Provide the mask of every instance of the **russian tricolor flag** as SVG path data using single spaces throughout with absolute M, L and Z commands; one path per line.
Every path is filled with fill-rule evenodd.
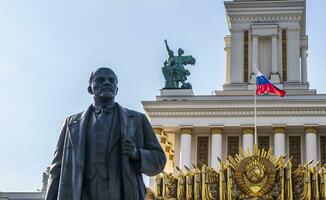
M 283 97 L 286 93 L 285 91 L 278 88 L 268 80 L 268 78 L 263 75 L 259 70 L 257 70 L 256 77 L 256 95 L 263 94 L 273 93 L 279 96 Z

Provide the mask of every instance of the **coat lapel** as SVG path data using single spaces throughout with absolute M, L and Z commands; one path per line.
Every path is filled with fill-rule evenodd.
M 92 106 L 89 106 L 87 110 L 83 112 L 74 119 L 73 118 L 69 124 L 69 131 L 72 144 L 73 147 L 75 152 L 76 159 L 79 163 L 83 170 L 85 155 L 85 140 L 87 127 L 88 117 Z
M 132 139 L 136 130 L 137 126 L 137 120 L 135 116 L 126 109 L 118 105 L 119 109 L 120 116 L 121 130 L 121 134 L 122 140 L 129 139 L 133 140 Z
M 128 110 L 122 107 L 117 103 L 118 110 L 117 114 L 119 115 L 118 119 L 121 121 L 119 121 L 120 127 L 120 131 L 116 133 L 113 133 L 110 139 L 110 141 L 108 151 L 110 153 L 113 147 L 118 141 L 121 135 L 121 141 L 125 140 L 126 139 L 132 139 L 136 130 L 137 121 L 136 120 L 134 115 L 129 112 L 128 111 Z
M 139 196 L 136 177 L 135 170 L 133 166 L 130 162 L 130 158 L 126 155 L 122 155 L 122 177 L 124 192 L 124 199 L 130 199 L 139 200 Z M 122 141 L 126 139 L 134 140 L 135 133 L 137 126 L 137 119 L 135 115 L 126 109 L 118 105 L 120 117 L 121 131 L 121 139 Z M 133 188 L 132 190 L 129 188 Z M 132 177 L 134 178 L 129 178 Z

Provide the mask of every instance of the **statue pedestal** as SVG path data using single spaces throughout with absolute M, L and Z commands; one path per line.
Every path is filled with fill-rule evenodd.
M 162 89 L 160 90 L 161 96 L 194 96 L 193 91 L 192 89 Z

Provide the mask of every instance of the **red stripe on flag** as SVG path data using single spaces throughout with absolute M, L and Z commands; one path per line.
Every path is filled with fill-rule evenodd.
M 258 86 L 257 84 L 256 93 L 257 95 L 262 94 L 273 93 L 277 95 L 282 97 L 284 96 L 286 92 L 282 90 L 278 89 L 278 88 L 271 84 L 259 84 Z

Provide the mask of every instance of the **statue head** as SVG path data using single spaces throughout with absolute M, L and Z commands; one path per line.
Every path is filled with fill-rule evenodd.
M 88 92 L 94 96 L 95 97 L 103 99 L 115 99 L 113 98 L 117 95 L 118 89 L 117 85 L 118 83 L 118 79 L 116 75 L 113 70 L 109 68 L 102 67 L 100 68 L 99 68 L 95 71 L 91 73 L 89 80 Z
M 181 56 L 184 54 L 184 50 L 181 48 L 179 48 L 178 51 L 178 55 Z

